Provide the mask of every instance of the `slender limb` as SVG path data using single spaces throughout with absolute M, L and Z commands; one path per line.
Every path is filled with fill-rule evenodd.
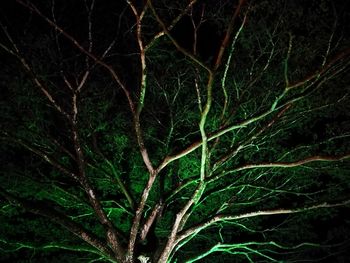
M 147 2 L 151 10 L 157 21 L 162 28 L 164 32 L 171 41 L 178 51 L 182 53 L 189 58 L 195 63 L 197 64 L 208 72 L 210 75 L 212 70 L 196 57 L 194 55 L 187 51 L 179 45 L 179 44 L 172 36 L 167 28 L 167 27 L 162 20 L 158 15 L 152 4 L 152 2 L 153 1 L 149 0 Z
M 42 159 L 51 165 L 63 174 L 69 177 L 74 179 L 75 181 L 79 182 L 79 178 L 77 174 L 71 171 L 67 168 L 62 165 L 56 160 L 52 157 L 50 156 L 46 153 L 29 145 L 28 143 L 21 139 L 18 139 L 10 137 L 7 133 L 4 134 L 8 137 L 6 139 L 16 143 L 22 146 Z
M 237 220 L 247 218 L 262 216 L 274 215 L 289 214 L 299 213 L 323 208 L 330 208 L 349 205 L 350 204 L 350 200 L 345 200 L 340 202 L 334 203 L 321 203 L 301 208 L 291 209 L 277 209 L 257 211 L 253 212 L 245 213 L 238 215 L 217 215 L 204 222 L 197 225 L 189 228 L 179 233 L 176 243 L 177 243 L 186 238 L 205 229 L 210 226 L 218 222 L 225 221 Z
M 347 60 L 350 55 L 350 48 L 348 48 L 339 53 L 330 61 L 325 65 L 323 63 L 321 69 L 316 71 L 312 73 L 297 82 L 291 83 L 285 88 L 288 90 L 294 89 L 305 85 L 305 84 L 315 80 L 316 79 L 318 79 L 321 75 L 325 73 L 329 70 L 337 63 L 343 60 Z
M 211 107 L 212 101 L 212 92 L 214 80 L 214 73 L 210 70 L 208 70 L 207 95 L 207 99 L 202 112 L 201 113 L 201 117 L 199 127 L 202 139 L 201 146 L 202 148 L 201 157 L 200 180 L 196 189 L 193 195 L 190 199 L 177 215 L 169 238 L 162 254 L 161 255 L 159 260 L 162 262 L 167 260 L 170 255 L 170 251 L 173 249 L 174 244 L 178 230 L 184 226 L 186 222 L 189 217 L 190 213 L 188 214 L 190 207 L 198 202 L 204 191 L 206 185 L 204 182 L 207 173 L 208 155 L 208 145 L 207 147 L 208 139 L 207 134 L 205 130 L 205 126 L 207 117 Z M 229 40 L 233 31 L 233 24 L 237 17 L 240 12 L 241 8 L 245 1 L 241 0 L 232 17 L 231 22 L 226 32 L 225 37 L 222 42 L 218 55 L 217 55 L 214 67 L 215 72 L 219 67 L 221 65 L 223 54 L 229 42 Z M 173 44 L 181 51 L 181 47 L 178 47 L 176 41 L 172 40 Z M 153 11 L 159 23 L 162 24 L 161 20 L 156 16 L 154 9 Z
M 166 29 L 169 33 L 175 26 L 186 14 L 193 6 L 197 1 L 198 0 L 191 0 L 188 4 L 180 13 L 175 19 L 173 19 L 169 26 Z M 163 30 L 156 34 L 149 43 L 145 46 L 145 50 L 147 50 L 152 47 L 152 46 L 155 42 L 157 39 L 166 34 L 165 30 L 163 28 Z
M 113 258 L 114 254 L 108 246 L 101 241 L 100 241 L 98 237 L 91 233 L 75 222 L 64 215 L 51 208 L 46 204 L 41 204 L 37 202 L 36 203 L 16 197 L 4 190 L 5 189 L 0 188 L 0 194 L 9 201 L 9 202 L 22 207 L 28 211 L 35 214 L 43 216 L 49 219 L 53 222 L 58 224 L 62 226 L 94 247 L 100 251 L 108 258 Z
M 224 118 L 228 105 L 228 96 L 227 92 L 226 85 L 227 74 L 230 67 L 234 51 L 238 38 L 243 29 L 247 19 L 247 15 L 246 13 L 241 24 L 238 30 L 235 35 L 230 47 L 229 55 L 226 61 L 225 66 L 223 77 L 221 79 L 221 87 L 223 91 L 224 97 L 224 104 L 221 116 L 221 119 L 224 120 Z M 237 100 L 239 97 L 240 96 L 237 96 Z
M 107 216 L 97 196 L 95 191 L 90 184 L 85 172 L 85 160 L 83 152 L 81 148 L 78 130 L 77 123 L 78 110 L 77 101 L 77 95 L 78 94 L 74 93 L 72 99 L 72 107 L 73 109 L 71 122 L 72 128 L 72 132 L 74 148 L 76 153 L 77 162 L 79 173 L 79 181 L 81 185 L 82 185 L 97 216 L 102 225 L 106 228 L 107 234 L 107 239 L 116 255 L 117 258 L 119 259 L 123 258 L 124 254 L 124 249 L 122 248 L 120 239 L 117 230 Z
M 329 70 L 338 63 L 342 63 L 344 60 L 345 66 L 339 68 L 332 72 L 321 81 L 305 90 L 304 92 L 288 99 L 284 103 L 277 107 L 278 102 L 287 94 L 290 89 L 298 87 L 304 85 L 320 73 L 314 73 L 310 75 L 313 77 L 308 77 L 300 81 L 295 84 L 290 84 L 289 88 L 284 90 L 281 94 L 272 104 L 271 108 L 256 115 L 249 119 L 244 120 L 239 123 L 229 125 L 209 134 L 208 135 L 208 142 L 223 135 L 229 132 L 237 129 L 244 128 L 251 124 L 261 120 L 275 111 L 285 107 L 285 106 L 301 99 L 308 95 L 318 88 L 327 81 L 344 70 L 347 65 L 346 63 L 346 59 L 350 54 L 350 49 L 340 53 L 326 65 L 324 70 L 322 70 L 322 74 L 326 74 L 328 69 Z M 170 163 L 194 151 L 200 147 L 203 141 L 196 141 L 189 146 L 183 150 L 173 155 L 168 155 L 159 165 L 157 169 L 159 171 L 163 169 Z
M 284 72 L 285 86 L 288 87 L 289 87 L 290 83 L 289 81 L 288 70 L 288 65 L 290 56 L 292 49 L 292 45 L 293 37 L 291 33 L 289 35 L 289 42 L 287 54 L 284 62 Z
M 51 26 L 56 30 L 59 32 L 68 40 L 79 50 L 84 54 L 91 58 L 95 63 L 100 65 L 108 71 L 111 75 L 111 76 L 116 82 L 123 91 L 127 99 L 130 108 L 132 112 L 135 112 L 135 109 L 134 104 L 129 91 L 128 91 L 126 87 L 120 79 L 120 78 L 116 71 L 109 65 L 104 62 L 96 56 L 87 50 L 80 44 L 79 45 L 78 41 L 50 19 L 39 11 L 33 4 L 24 2 L 21 0 L 17 0 L 15 1 L 27 8 L 31 11 L 35 13 L 43 19 Z
M 258 168 L 291 168 L 301 166 L 305 164 L 316 162 L 331 162 L 344 160 L 350 158 L 350 153 L 348 153 L 343 155 L 337 156 L 313 156 L 299 160 L 298 160 L 291 162 L 272 162 L 264 163 L 250 164 L 246 164 L 231 170 L 227 171 L 225 171 L 216 176 L 211 177 L 208 182 L 212 182 L 217 180 L 223 177 L 240 171 Z
M 253 141 L 259 136 L 273 125 L 277 120 L 281 118 L 286 111 L 292 106 L 292 104 L 288 104 L 270 121 L 248 139 L 241 143 L 231 151 L 230 151 L 213 164 L 213 171 L 215 171 L 215 170 L 229 159 L 237 155 L 240 150 Z
M 35 73 L 31 66 L 30 65 L 21 54 L 21 53 L 16 44 L 11 37 L 4 26 L 1 25 L 3 31 L 10 42 L 13 48 L 13 50 L 10 49 L 1 43 L 0 42 L 0 47 L 2 48 L 10 54 L 16 57 L 20 62 L 24 68 L 31 77 L 31 79 L 34 83 L 42 92 L 45 96 L 50 102 L 53 107 L 61 114 L 68 119 L 70 118 L 69 114 L 62 108 L 50 93 L 48 89 Z
M 222 42 L 217 56 L 216 55 L 216 60 L 214 66 L 214 70 L 216 71 L 219 67 L 221 65 L 223 56 L 226 49 L 229 43 L 231 36 L 233 32 L 234 25 L 237 18 L 241 11 L 241 9 L 244 5 L 246 1 L 247 0 L 239 0 L 239 4 L 238 5 L 235 9 L 233 16 L 232 15 L 231 20 L 227 29 L 226 32 L 225 36 Z
M 193 8 L 191 8 L 191 20 L 193 28 L 193 37 L 194 39 L 192 47 L 192 51 L 195 56 L 197 56 L 198 36 L 198 31 L 200 27 L 204 21 L 204 15 L 205 7 L 203 4 L 200 20 L 196 23 L 193 17 Z M 200 88 L 200 72 L 198 68 L 196 66 L 195 71 L 195 76 L 194 83 L 197 95 L 197 100 L 199 109 L 202 114 L 203 109 L 202 108 L 202 102 Z
M 155 180 L 157 173 L 154 169 L 152 164 L 147 150 L 143 139 L 140 121 L 140 115 L 143 109 L 146 90 L 147 82 L 146 84 L 147 79 L 145 49 L 142 39 L 142 18 L 143 18 L 147 8 L 146 4 L 140 14 L 138 14 L 137 10 L 130 0 L 128 3 L 136 19 L 136 36 L 139 47 L 140 52 L 141 72 L 141 78 L 139 99 L 138 106 L 136 112 L 133 112 L 134 118 L 134 124 L 138 143 L 142 157 L 147 168 L 149 173 L 149 179 L 146 186 L 143 191 L 139 205 L 137 207 L 134 219 L 131 227 L 127 253 L 126 260 L 128 262 L 133 262 L 134 258 L 134 253 L 136 240 L 138 235 L 139 229 L 144 209 L 146 203 L 151 189 Z

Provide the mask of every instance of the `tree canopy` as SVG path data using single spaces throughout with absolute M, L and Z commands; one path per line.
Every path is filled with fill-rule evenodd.
M 52 1 L 17 0 L 1 1 L 0 8 L 1 167 L 0 188 L 0 262 L 37 262 L 304 262 L 309 261 L 344 262 L 349 258 L 350 238 L 350 139 L 350 50 L 349 5 L 342 1 L 320 0 L 301 0 L 251 1 L 247 0 L 127 1 Z

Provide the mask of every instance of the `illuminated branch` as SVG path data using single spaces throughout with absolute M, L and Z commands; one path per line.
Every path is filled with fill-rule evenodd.
M 199 199 L 204 191 L 205 185 L 203 181 L 200 181 L 196 189 L 190 199 L 176 215 L 174 223 L 173 222 L 171 233 L 170 233 L 166 243 L 162 252 L 158 260 L 158 262 L 167 262 L 168 259 L 171 253 L 178 242 L 177 243 L 178 236 L 178 232 L 180 231 L 184 224 L 183 219 L 187 220 L 186 214 L 187 212 L 194 203 L 198 202 Z
M 0 188 L 0 194 L 9 201 L 9 202 L 22 207 L 28 211 L 32 213 L 46 217 L 53 222 L 62 226 L 71 232 L 103 253 L 105 257 L 110 258 L 114 258 L 114 254 L 106 244 L 99 240 L 99 238 L 92 233 L 90 233 L 85 229 L 81 226 L 64 215 L 55 210 L 51 208 L 46 204 L 41 204 L 37 201 L 36 203 L 29 201 L 16 197 L 11 194 Z
M 205 180 L 207 161 L 207 157 L 208 149 L 207 144 L 208 140 L 207 135 L 205 128 L 206 120 L 211 107 L 212 101 L 212 92 L 214 81 L 214 73 L 218 69 L 222 62 L 223 55 L 228 45 L 233 31 L 233 27 L 236 19 L 239 14 L 240 14 L 241 8 L 244 4 L 246 0 L 240 0 L 238 5 L 235 10 L 228 27 L 224 38 L 221 44 L 220 49 L 216 57 L 216 60 L 214 66 L 214 71 L 213 73 L 209 72 L 208 78 L 207 89 L 207 100 L 202 112 L 200 121 L 199 126 L 202 139 L 201 168 L 201 174 L 200 176 L 201 180 Z
M 142 39 L 142 19 L 144 16 L 148 5 L 145 5 L 140 15 L 137 10 L 131 1 L 127 1 L 132 10 L 134 15 L 136 19 L 136 36 L 139 47 L 140 52 L 141 70 L 141 82 L 140 87 L 139 102 L 137 110 L 134 114 L 134 123 L 138 142 L 143 159 L 146 166 L 149 172 L 149 178 L 146 186 L 142 194 L 140 202 L 137 208 L 130 232 L 127 255 L 126 260 L 131 263 L 134 259 L 134 255 L 135 243 L 137 238 L 142 217 L 144 208 L 157 174 L 153 167 L 143 140 L 141 127 L 140 122 L 140 115 L 143 108 L 146 90 L 147 82 L 147 72 L 145 52 L 145 48 Z M 152 224 L 156 214 L 151 218 L 151 222 L 146 223 L 141 231 L 144 239 L 147 234 L 150 226 Z
M 29 144 L 20 139 L 16 139 L 11 137 L 6 133 L 4 134 L 8 136 L 8 138 L 4 138 L 17 143 L 33 153 L 38 156 L 45 161 L 61 172 L 65 175 L 71 178 L 72 178 L 78 182 L 79 182 L 79 178 L 78 177 L 75 173 L 70 171 L 56 160 L 52 157 L 51 157 L 46 153 L 29 145 Z
M 160 257 L 159 261 L 164 262 L 168 259 L 175 243 L 177 233 L 185 224 L 190 215 L 189 210 L 192 205 L 197 203 L 204 191 L 206 185 L 204 182 L 206 174 L 207 156 L 208 151 L 207 146 L 208 139 L 205 130 L 205 126 L 207 117 L 211 107 L 212 99 L 212 90 L 214 79 L 214 75 L 211 70 L 208 70 L 207 96 L 207 100 L 202 112 L 200 121 L 199 126 L 201 134 L 202 140 L 201 144 L 202 148 L 201 159 L 200 180 L 196 189 L 192 196 L 189 200 L 177 214 L 170 235 L 163 251 Z M 215 71 L 221 63 L 222 56 L 225 49 L 228 43 L 228 39 L 232 33 L 232 29 L 229 27 L 217 58 L 215 65 Z M 238 14 L 240 9 L 240 5 L 234 13 L 233 21 Z M 181 51 L 181 47 L 179 47 L 175 40 L 172 40 L 173 44 Z M 158 22 L 162 24 L 158 16 L 157 18 Z M 158 170 L 162 169 L 162 164 L 158 169 Z M 240 1 L 241 5 L 244 1 Z M 162 28 L 165 28 L 164 24 Z M 182 52 L 188 52 L 183 50 Z M 153 10 L 154 14 L 156 12 Z
M 136 19 L 136 36 L 139 47 L 140 52 L 141 72 L 141 81 L 140 86 L 139 101 L 138 106 L 136 111 L 133 111 L 134 123 L 137 139 L 141 154 L 145 164 L 150 174 L 154 174 L 154 169 L 147 150 L 143 139 L 143 135 L 140 123 L 140 115 L 144 105 L 144 101 L 146 92 L 147 80 L 147 70 L 146 63 L 145 50 L 144 45 L 142 39 L 142 18 L 144 17 L 147 7 L 145 5 L 140 15 L 138 13 L 135 7 L 131 2 L 132 1 L 127 1 L 133 12 Z
M 221 119 L 223 120 L 225 115 L 228 104 L 228 96 L 226 88 L 226 84 L 227 74 L 230 67 L 233 54 L 238 38 L 244 27 L 247 19 L 247 13 L 246 13 L 240 26 L 236 33 L 232 42 L 227 60 L 225 64 L 225 67 L 223 76 L 221 79 L 221 85 L 224 95 L 224 104 L 222 112 Z
M 244 128 L 251 124 L 263 119 L 269 115 L 273 112 L 301 99 L 310 94 L 317 89 L 323 84 L 341 72 L 348 66 L 345 61 L 345 66 L 339 68 L 333 72 L 331 72 L 330 76 L 326 77 L 318 83 L 313 87 L 311 86 L 302 93 L 288 99 L 282 104 L 278 106 L 278 102 L 287 94 L 290 88 L 285 89 L 275 100 L 272 104 L 271 108 L 249 119 L 241 121 L 240 123 L 236 124 L 229 125 L 218 130 L 208 135 L 208 142 L 223 135 L 229 132 L 240 128 Z M 170 155 L 165 158 L 160 164 L 156 170 L 160 171 L 170 163 L 178 159 L 183 157 L 197 149 L 202 145 L 202 141 L 196 141 L 186 148 L 178 153 L 174 155 Z M 335 65 L 336 63 L 345 59 L 350 54 L 350 50 L 342 52 L 333 59 L 326 67 L 329 71 L 331 69 L 331 65 Z M 298 87 L 304 84 L 307 81 L 302 81 L 296 86 L 293 85 L 289 87 Z M 323 70 L 323 74 L 327 73 L 327 70 Z
M 16 252 L 22 249 L 32 249 L 33 251 L 37 251 L 41 250 L 46 251 L 56 249 L 61 249 L 69 251 L 79 252 L 86 253 L 86 252 L 98 255 L 102 258 L 105 258 L 106 255 L 102 253 L 98 250 L 91 247 L 80 245 L 73 245 L 62 243 L 57 242 L 53 242 L 43 245 L 34 245 L 30 243 L 18 242 L 8 242 L 5 240 L 0 240 L 0 244 L 1 242 L 3 243 L 7 246 L 14 247 L 12 248 L 6 249 L 0 248 L 3 252 L 7 253 L 12 252 Z M 111 262 L 113 262 L 112 259 Z
M 342 60 L 346 60 L 346 58 L 350 56 L 350 48 L 347 49 L 341 52 L 336 56 L 329 62 L 325 65 L 322 64 L 322 68 L 319 70 L 310 74 L 310 75 L 305 77 L 304 79 L 300 80 L 297 82 L 289 84 L 286 88 L 288 90 L 289 90 L 300 87 L 309 82 L 320 77 L 321 75 L 325 73 L 332 68 L 332 66 Z
M 169 33 L 174 27 L 186 14 L 193 6 L 197 1 L 198 0 L 191 0 L 189 3 L 181 12 L 170 24 L 166 29 Z M 145 50 L 148 50 L 155 42 L 155 41 L 166 33 L 163 29 L 162 31 L 156 34 L 150 42 L 146 45 Z
M 292 34 L 289 34 L 289 41 L 287 54 L 284 62 L 284 73 L 285 85 L 287 89 L 289 86 L 288 68 L 288 65 L 290 56 L 292 49 L 292 44 L 293 38 Z
M 182 47 L 179 44 L 172 36 L 167 28 L 167 27 L 162 20 L 158 15 L 152 4 L 152 2 L 153 1 L 149 0 L 147 2 L 155 17 L 157 21 L 162 28 L 164 32 L 171 41 L 178 51 L 182 53 L 208 72 L 208 74 L 211 74 L 212 70 L 196 57 L 187 51 Z
M 350 158 L 350 153 L 339 156 L 314 156 L 292 162 L 274 162 L 266 163 L 250 164 L 246 164 L 240 167 L 227 171 L 223 172 L 216 176 L 210 178 L 209 181 L 211 182 L 230 174 L 245 170 L 259 168 L 289 168 L 301 166 L 308 163 L 319 162 L 328 162 L 339 161 L 344 160 Z
M 323 161 L 327 162 L 332 161 L 338 161 L 350 158 L 350 154 L 344 154 L 346 155 L 331 157 L 333 156 L 315 156 L 294 162 L 267 163 L 255 164 L 251 164 L 245 165 L 237 169 L 236 171 L 239 171 L 247 169 L 256 168 L 268 168 L 268 167 L 272 168 L 276 168 L 278 167 L 283 168 L 287 168 L 299 166 L 312 162 L 319 162 Z
M 77 161 L 79 173 L 79 177 L 78 178 L 80 183 L 83 187 L 87 195 L 88 195 L 89 201 L 93 208 L 98 218 L 101 223 L 106 229 L 107 235 L 107 239 L 116 255 L 120 260 L 124 254 L 124 250 L 121 245 L 121 242 L 119 238 L 120 235 L 115 227 L 109 219 L 106 214 L 99 200 L 96 195 L 95 191 L 88 180 L 85 171 L 85 160 L 83 152 L 81 148 L 80 142 L 77 125 L 78 106 L 77 105 L 77 94 L 74 92 L 72 100 L 72 106 L 73 110 L 71 123 L 72 127 L 72 131 L 74 147 L 76 154 Z
M 260 135 L 272 126 L 277 120 L 281 118 L 286 111 L 292 106 L 292 104 L 288 104 L 269 122 L 265 125 L 248 139 L 245 141 L 239 144 L 239 146 L 234 149 L 235 150 L 229 152 L 222 157 L 217 161 L 215 163 L 213 166 L 213 170 L 215 170 L 226 161 L 231 158 L 237 155 L 240 150 L 244 148 L 247 144 L 253 141 Z
M 273 241 L 268 242 L 249 242 L 236 244 L 232 244 L 218 243 L 213 246 L 204 253 L 187 261 L 187 262 L 191 263 L 199 260 L 215 252 L 226 252 L 232 254 L 243 255 L 251 262 L 255 262 L 250 258 L 249 254 L 254 254 L 263 258 L 264 258 L 270 262 L 279 262 L 279 261 L 267 255 L 267 251 L 274 252 L 266 247 L 274 247 L 280 249 L 291 251 L 296 250 L 302 247 L 327 247 L 327 246 L 314 243 L 303 243 L 293 246 L 288 246 L 282 245 Z M 260 250 L 259 247 L 263 247 Z
M 135 208 L 134 200 L 133 199 L 131 195 L 127 189 L 124 183 L 123 183 L 114 166 L 107 158 L 104 158 L 104 159 L 110 168 L 112 173 L 113 174 L 115 179 L 117 182 L 117 183 L 121 189 L 123 193 L 127 199 L 132 210 L 136 209 Z
M 157 174 L 156 172 L 152 172 L 150 175 L 146 185 L 143 190 L 139 204 L 135 213 L 135 216 L 133 220 L 132 227 L 131 227 L 127 253 L 126 258 L 127 262 L 132 262 L 134 259 L 134 251 L 136 239 L 139 232 L 139 229 L 141 221 L 143 215 L 143 211 L 151 189 L 153 185 L 156 178 Z
M 144 45 L 142 39 L 142 19 L 146 11 L 147 5 L 144 8 L 141 14 L 139 15 L 137 11 L 135 6 L 133 5 L 131 1 L 128 0 L 127 2 L 132 10 L 136 20 L 136 36 L 139 47 L 140 52 L 141 72 L 141 82 L 140 86 L 139 103 L 138 105 L 136 114 L 139 116 L 140 115 L 144 105 L 144 101 L 146 90 L 147 73 L 146 72 L 146 63 L 145 50 Z
M 149 231 L 153 224 L 155 224 L 156 219 L 161 215 L 162 210 L 164 206 L 164 205 L 161 200 L 153 209 L 148 218 L 143 225 L 140 231 L 140 240 L 143 241 L 145 240 Z
M 32 3 L 26 3 L 21 0 L 16 0 L 18 3 L 27 8 L 38 15 L 43 19 L 51 26 L 56 30 L 61 33 L 64 37 L 72 43 L 76 48 L 89 57 L 96 63 L 100 65 L 106 69 L 111 75 L 112 77 L 122 89 L 126 97 L 129 104 L 129 106 L 132 112 L 135 112 L 135 108 L 130 94 L 120 79 L 118 75 L 112 67 L 104 62 L 87 50 L 80 44 L 79 45 L 78 41 L 50 19 L 39 11 Z
M 202 139 L 201 148 L 202 146 L 201 157 L 201 158 L 200 180 L 202 181 L 205 179 L 207 171 L 207 158 L 208 148 L 207 144 L 208 142 L 207 134 L 205 130 L 205 126 L 207 117 L 211 107 L 212 101 L 212 90 L 213 86 L 214 78 L 213 74 L 210 74 L 209 77 L 207 85 L 207 100 L 205 105 L 201 114 L 201 118 L 200 120 L 199 127 Z
M 225 36 L 222 42 L 217 56 L 216 55 L 216 60 L 214 66 L 214 70 L 216 71 L 219 67 L 221 64 L 223 55 L 226 49 L 232 34 L 234 25 L 238 15 L 239 15 L 242 7 L 245 4 L 246 0 L 239 0 L 239 3 L 235 10 L 227 29 L 226 32 Z
M 35 73 L 32 68 L 22 55 L 16 44 L 8 33 L 5 27 L 0 24 L 6 36 L 12 45 L 14 49 L 15 50 L 12 50 L 7 47 L 1 43 L 0 42 L 0 47 L 4 49 L 5 51 L 14 56 L 19 60 L 24 68 L 31 77 L 31 78 L 34 83 L 42 92 L 56 110 L 68 119 L 70 119 L 70 115 L 64 110 L 61 107 L 53 97 L 48 90 L 48 89 Z
M 88 35 L 89 45 L 88 50 L 91 54 L 93 46 L 92 26 L 92 17 L 93 11 L 95 4 L 95 0 L 92 0 L 90 6 L 88 6 L 86 0 L 85 3 L 86 9 L 88 13 Z M 88 59 L 87 61 L 86 60 L 88 66 Z
M 278 215 L 285 214 L 291 214 L 304 212 L 317 209 L 326 208 L 331 208 L 335 207 L 344 206 L 350 204 L 350 200 L 346 200 L 336 203 L 327 203 L 327 202 L 304 207 L 305 208 L 286 209 L 280 208 L 282 209 L 265 210 L 245 213 L 238 215 L 226 215 L 220 214 L 215 216 L 204 222 L 197 225 L 184 230 L 178 234 L 176 241 L 177 244 L 184 239 L 196 233 L 196 234 L 210 226 L 216 223 L 224 221 L 239 220 L 239 219 L 250 218 L 260 216 Z
M 198 31 L 204 21 L 204 18 L 205 6 L 203 5 L 201 13 L 200 20 L 196 23 L 193 16 L 193 8 L 191 8 L 191 21 L 193 29 L 193 39 L 192 51 L 195 57 L 196 55 L 197 57 L 198 35 Z M 197 97 L 198 106 L 201 113 L 202 113 L 203 109 L 202 108 L 202 102 L 200 88 L 199 84 L 200 78 L 200 72 L 198 68 L 196 66 L 195 69 L 195 76 L 194 83 L 196 91 Z

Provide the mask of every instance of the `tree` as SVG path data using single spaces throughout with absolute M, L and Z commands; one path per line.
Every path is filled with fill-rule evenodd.
M 6 260 L 45 262 L 231 262 L 260 262 L 313 260 L 344 261 L 349 244 L 350 223 L 349 218 L 350 165 L 349 35 L 347 6 L 339 1 L 196 1 L 75 1 L 17 1 L 2 2 L 1 38 L 1 109 L 2 169 L 0 195 L 1 207 L 1 256 Z

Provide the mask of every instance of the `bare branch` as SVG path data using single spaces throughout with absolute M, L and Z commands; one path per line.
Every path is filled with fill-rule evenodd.
M 46 204 L 36 203 L 25 200 L 15 196 L 0 188 L 0 194 L 9 201 L 9 202 L 22 207 L 28 211 L 33 213 L 39 215 L 49 218 L 53 222 L 62 226 L 74 234 L 100 251 L 108 258 L 114 258 L 114 254 L 106 244 L 99 240 L 99 238 L 92 233 L 90 233 L 80 225 L 70 219 L 64 215 L 55 210 L 51 208 Z
M 149 216 L 145 223 L 143 225 L 140 231 L 140 237 L 141 241 L 144 241 L 146 238 L 149 231 L 153 224 L 155 224 L 156 219 L 159 217 L 164 206 L 165 205 L 161 202 L 157 204 L 156 204 Z
M 331 162 L 344 160 L 350 158 L 350 153 L 349 153 L 339 156 L 313 156 L 292 162 L 272 162 L 266 163 L 250 164 L 246 164 L 244 165 L 228 171 L 225 171 L 209 179 L 210 182 L 217 180 L 220 178 L 230 174 L 245 170 L 259 168 L 291 168 L 301 166 L 308 163 L 319 162 Z
M 227 74 L 230 67 L 234 50 L 239 36 L 243 29 L 247 19 L 247 13 L 246 13 L 240 26 L 236 33 L 232 42 L 227 60 L 225 64 L 225 67 L 223 76 L 221 79 L 221 85 L 224 95 L 225 101 L 224 99 L 224 104 L 222 112 L 221 118 L 223 121 L 228 105 L 228 96 L 226 88 L 226 84 Z
M 261 216 L 275 215 L 286 214 L 291 214 L 305 212 L 317 209 L 326 208 L 332 208 L 341 206 L 345 206 L 350 204 L 350 200 L 345 200 L 340 202 L 334 203 L 328 203 L 326 202 L 300 208 L 288 209 L 280 208 L 282 209 L 265 210 L 246 213 L 238 215 L 223 215 L 219 214 L 204 222 L 180 232 L 175 242 L 178 243 L 182 240 L 194 234 L 199 232 L 216 223 L 223 221 L 228 221 L 254 217 Z
M 6 133 L 5 133 L 7 136 L 6 140 L 7 139 L 16 143 L 22 146 L 28 150 L 32 152 L 51 165 L 63 174 L 73 179 L 78 182 L 79 180 L 78 176 L 73 172 L 68 170 L 67 168 L 62 165 L 56 160 L 52 157 L 50 156 L 46 153 L 29 145 L 29 144 L 21 139 L 11 137 Z
M 350 48 L 339 53 L 330 61 L 325 65 L 322 64 L 322 68 L 319 70 L 310 74 L 301 80 L 298 81 L 294 83 L 289 84 L 286 88 L 288 90 L 294 89 L 304 85 L 309 82 L 319 78 L 322 74 L 324 74 L 329 70 L 337 63 L 341 61 L 346 60 L 350 55 Z
M 53 21 L 43 14 L 31 3 L 26 3 L 21 0 L 16 0 L 18 3 L 27 8 L 38 15 L 45 20 L 48 24 L 54 28 L 64 36 L 78 49 L 89 57 L 96 63 L 100 65 L 106 69 L 110 73 L 112 77 L 122 89 L 126 97 L 129 104 L 129 106 L 132 112 L 135 112 L 135 108 L 130 93 L 120 79 L 118 75 L 114 69 L 109 65 L 104 62 L 87 50 L 73 37 L 64 30 Z
M 147 2 L 155 17 L 157 21 L 162 28 L 165 34 L 166 34 L 173 44 L 177 49 L 179 51 L 189 58 L 194 62 L 204 69 L 209 73 L 210 75 L 212 70 L 196 57 L 190 53 L 180 46 L 176 40 L 172 37 L 167 27 L 162 20 L 158 15 L 152 4 L 152 2 L 151 0 L 147 0 L 149 1 Z
M 0 45 L 4 50 L 18 58 L 19 62 L 20 61 L 24 68 L 31 77 L 31 79 L 34 83 L 42 92 L 50 102 L 54 108 L 68 119 L 70 119 L 70 115 L 64 110 L 62 108 L 53 97 L 50 93 L 48 89 L 35 73 L 31 66 L 29 64 L 21 54 L 21 53 L 16 44 L 11 37 L 4 26 L 1 25 L 2 28 L 6 36 L 12 45 L 14 50 L 8 49 L 5 45 L 1 44 Z
M 287 94 L 290 89 L 297 87 L 299 87 L 320 74 L 320 73 L 315 74 L 311 77 L 306 80 L 301 81 L 296 84 L 292 84 L 281 93 L 275 100 L 272 104 L 271 108 L 263 112 L 256 115 L 249 119 L 244 120 L 239 123 L 229 125 L 209 134 L 208 135 L 208 142 L 223 135 L 229 132 L 240 128 L 244 128 L 251 124 L 263 119 L 269 115 L 276 110 L 278 110 L 290 104 L 303 98 L 307 95 L 311 93 L 318 88 L 327 81 L 332 78 L 336 75 L 343 71 L 347 64 L 345 66 L 341 67 L 334 71 L 330 73 L 330 76 L 326 77 L 318 83 L 316 83 L 314 87 L 311 85 L 302 93 L 290 98 L 283 103 L 279 106 L 277 106 L 278 102 Z M 197 149 L 202 145 L 202 141 L 196 141 L 186 148 L 178 153 L 173 155 L 169 155 L 158 165 L 157 171 L 159 171 L 166 167 L 168 164 L 192 152 Z M 329 63 L 327 65 L 323 71 L 322 69 L 322 74 L 326 74 L 328 70 L 332 68 L 331 66 L 336 64 L 336 63 L 344 60 L 350 53 L 350 49 L 339 54 Z
M 240 13 L 242 6 L 245 4 L 246 0 L 239 0 L 239 3 L 235 10 L 227 29 L 226 32 L 225 36 L 221 44 L 220 49 L 216 58 L 216 60 L 214 66 L 214 70 L 217 70 L 221 64 L 224 53 L 229 43 L 233 30 L 235 22 L 235 21 Z
M 288 70 L 288 65 L 290 56 L 292 49 L 292 45 L 293 37 L 291 33 L 289 35 L 289 42 L 287 54 L 284 62 L 284 70 L 285 86 L 288 87 L 289 87 L 289 83 Z
M 181 12 L 170 24 L 167 28 L 166 28 L 169 33 L 174 27 L 193 6 L 197 1 L 198 0 L 191 0 L 189 3 Z M 166 33 L 163 28 L 163 30 L 162 31 L 156 34 L 150 42 L 146 45 L 145 50 L 147 51 L 154 43 L 157 39 L 166 34 Z
M 227 160 L 237 155 L 240 150 L 244 148 L 246 145 L 255 140 L 259 136 L 273 125 L 278 119 L 282 117 L 285 112 L 292 106 L 292 104 L 288 104 L 269 122 L 265 125 L 248 139 L 245 141 L 241 143 L 236 147 L 235 147 L 233 151 L 230 151 L 222 157 L 217 161 L 215 163 L 213 166 L 213 171 L 214 171 Z
M 116 254 L 119 259 L 123 257 L 124 253 L 124 249 L 122 248 L 120 239 L 120 235 L 115 227 L 109 219 L 106 214 L 97 196 L 95 191 L 89 182 L 85 172 L 85 160 L 83 152 L 81 148 L 80 142 L 77 125 L 77 117 L 78 113 L 77 100 L 77 94 L 73 93 L 72 104 L 73 111 L 72 116 L 72 132 L 74 147 L 76 154 L 76 158 L 78 166 L 79 172 L 79 181 L 83 187 L 96 214 L 98 218 L 102 225 L 106 228 L 107 234 L 107 239 L 111 246 L 113 250 Z

